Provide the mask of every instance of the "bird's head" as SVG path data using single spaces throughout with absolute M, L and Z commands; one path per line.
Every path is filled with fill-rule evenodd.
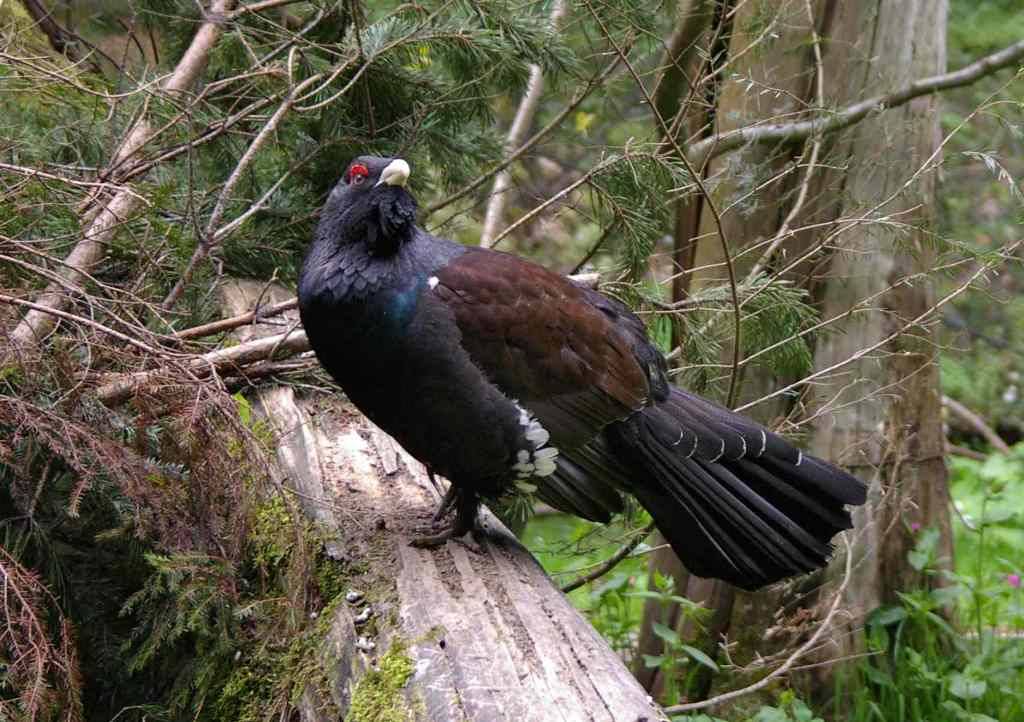
M 323 240 L 336 244 L 363 243 L 371 256 L 387 256 L 395 253 L 402 244 L 411 238 L 415 222 L 416 202 L 404 187 L 410 175 L 410 165 L 403 159 L 360 156 L 350 163 L 341 179 L 332 191 L 322 211 L 317 234 Z

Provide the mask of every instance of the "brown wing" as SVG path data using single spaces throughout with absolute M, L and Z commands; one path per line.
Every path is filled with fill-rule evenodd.
M 624 418 L 651 402 L 652 381 L 664 381 L 657 371 L 663 361 L 647 340 L 642 322 L 620 303 L 582 287 L 553 272 L 509 254 L 471 248 L 437 273 L 438 282 L 432 291 L 450 307 L 462 336 L 462 344 L 472 359 L 502 391 L 529 409 L 546 427 L 559 447 L 572 448 L 586 443 L 608 423 Z

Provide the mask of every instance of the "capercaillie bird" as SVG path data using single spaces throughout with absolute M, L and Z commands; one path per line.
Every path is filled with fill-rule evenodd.
M 603 523 L 623 509 L 623 494 L 635 496 L 691 573 L 752 589 L 823 566 L 831 555 L 831 537 L 852 525 L 847 506 L 865 503 L 865 485 L 846 472 L 801 450 L 753 421 L 668 383 L 666 360 L 648 340 L 643 322 L 620 302 L 516 256 L 437 238 L 416 225 L 416 202 L 405 187 L 411 168 L 402 159 L 359 157 L 352 162 L 326 202 L 300 274 L 298 292 L 301 319 L 318 360 L 360 410 L 433 471 L 449 478 L 456 516 L 448 531 L 425 539 L 434 544 L 472 529 L 480 500 L 500 496 L 522 481 L 537 486 L 536 496 L 557 509 Z

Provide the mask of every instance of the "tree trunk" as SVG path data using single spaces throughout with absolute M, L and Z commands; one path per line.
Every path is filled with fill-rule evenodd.
M 847 634 L 835 634 L 831 657 L 859 650 L 860 636 L 852 633 L 875 606 L 896 601 L 897 591 L 941 583 L 941 577 L 924 575 L 907 564 L 907 554 L 916 543 L 914 528 L 936 528 L 940 534 L 938 557 L 944 567 L 952 565 L 952 545 L 935 324 L 911 327 L 873 353 L 843 367 L 831 390 L 817 389 L 808 405 L 815 413 L 811 451 L 840 461 L 872 486 L 868 505 L 856 512 L 854 575 L 846 590 Z M 821 280 L 822 314 L 826 319 L 843 313 L 872 296 L 875 312 L 850 315 L 835 331 L 818 339 L 815 368 L 828 368 L 896 332 L 933 305 L 935 297 L 932 281 L 898 282 L 933 268 L 935 255 L 927 230 L 932 221 L 940 142 L 937 96 L 930 96 L 866 120 L 850 131 L 845 182 L 836 209 L 839 217 L 896 215 L 901 227 L 879 223 L 852 226 L 840 239 L 842 251 L 832 255 Z M 883 2 L 875 11 L 844 3 L 836 11 L 837 50 L 846 38 L 858 38 L 841 63 L 860 72 L 843 74 L 833 70 L 834 101 L 840 104 L 868 92 L 886 92 L 916 78 L 944 72 L 947 0 L 922 0 L 913 3 Z
M 329 540 L 328 553 L 337 560 L 339 573 L 350 574 L 349 587 L 363 595 L 357 604 L 336 605 L 321 661 L 330 683 L 325 690 L 308 687 L 302 700 L 303 719 L 311 722 L 332 719 L 321 710 L 333 705 L 344 718 L 361 719 L 385 704 L 396 708 L 388 719 L 447 721 L 604 720 L 614 722 L 666 719 L 603 639 L 574 608 L 525 549 L 489 511 L 481 514 L 482 533 L 472 545 L 454 541 L 433 550 L 409 547 L 409 539 L 429 532 L 430 520 L 440 497 L 421 465 L 354 409 L 340 392 L 326 396 L 300 394 L 288 385 L 260 390 L 257 403 L 276 432 L 278 460 L 285 493 L 293 494 L 309 518 Z M 225 288 L 229 315 L 246 312 L 264 288 L 259 282 L 236 282 Z M 400 670 L 396 695 L 378 694 L 395 670 Z M 369 604 L 373 620 L 356 627 L 356 619 Z M 272 294 L 271 303 L 287 298 Z
M 842 227 L 846 230 L 785 276 L 811 291 L 823 319 L 837 317 L 876 294 L 868 310 L 844 317 L 817 338 L 813 367 L 826 369 L 877 343 L 922 314 L 935 300 L 928 278 L 906 285 L 897 281 L 932 268 L 933 255 L 925 241 L 934 203 L 934 171 L 939 141 L 937 102 L 933 95 L 873 116 L 833 139 L 824 140 L 820 167 L 810 176 L 806 204 L 795 213 L 790 227 L 828 223 L 786 239 L 768 267 L 779 269 Z M 894 600 L 896 591 L 935 583 L 909 567 L 907 553 L 917 540 L 911 529 L 934 527 L 940 531 L 939 555 L 947 565 L 953 557 L 933 326 L 908 327 L 897 339 L 810 385 L 804 414 L 812 433 L 807 445 L 814 454 L 841 463 L 872 486 L 869 504 L 856 511 L 852 540 L 856 564 L 845 594 L 845 628 L 828 635 L 833 641 L 820 657 L 831 659 L 859 650 L 863 617 L 878 605 Z M 810 4 L 821 43 L 824 105 L 839 106 L 945 71 L 946 0 L 883 1 L 870 4 L 818 0 Z M 772 14 L 780 20 L 778 35 L 739 57 L 715 110 L 716 132 L 782 113 L 790 121 L 802 102 L 815 104 L 816 61 L 812 53 L 807 5 L 801 0 L 775 0 Z M 791 212 L 806 170 L 771 185 L 762 185 L 800 154 L 802 149 L 754 147 L 712 164 L 709 175 L 733 257 L 752 244 L 772 239 Z M 740 662 L 789 647 L 812 629 L 809 612 L 828 573 L 754 594 L 731 595 L 721 590 L 692 589 L 684 573 L 677 585 L 693 598 L 712 599 L 720 616 L 728 610 L 731 621 L 719 628 L 735 643 L 731 658 Z M 751 43 L 766 17 L 764 5 L 741 9 L 729 49 L 732 57 Z M 723 261 L 716 228 L 705 211 L 695 267 Z M 787 380 L 748 370 L 741 399 L 752 400 Z M 766 422 L 787 411 L 778 398 L 746 411 Z M 739 279 L 762 253 L 759 248 L 735 263 Z M 717 268 L 695 277 L 694 284 L 722 281 Z M 825 690 L 832 665 L 816 669 L 818 687 Z M 841 219 L 872 217 L 871 223 L 843 224 Z M 760 25 L 742 16 L 760 12 Z M 884 222 L 887 215 L 899 219 L 899 226 Z M 662 559 L 663 572 L 674 566 Z

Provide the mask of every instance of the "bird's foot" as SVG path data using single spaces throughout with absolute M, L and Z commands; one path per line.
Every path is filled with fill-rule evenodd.
M 456 485 L 452 484 L 444 496 L 432 519 L 432 524 L 436 525 L 449 511 L 454 506 L 456 510 L 456 516 L 454 522 L 448 527 L 437 533 L 415 537 L 410 542 L 410 546 L 421 548 L 432 548 L 444 545 L 449 540 L 455 540 L 461 542 L 471 550 L 481 554 L 482 550 L 478 544 L 465 538 L 470 534 L 475 534 L 477 527 L 477 519 L 478 503 L 475 495 L 462 492 Z
M 419 536 L 413 538 L 410 542 L 410 546 L 421 548 L 433 548 L 444 545 L 449 539 L 455 539 L 459 538 L 453 525 L 436 534 Z

